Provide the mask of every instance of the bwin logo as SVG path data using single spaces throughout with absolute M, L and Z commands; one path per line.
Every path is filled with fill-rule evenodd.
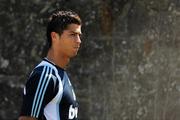
M 78 110 L 78 108 L 76 106 L 74 109 L 72 105 L 70 105 L 69 112 L 69 119 L 77 118 Z

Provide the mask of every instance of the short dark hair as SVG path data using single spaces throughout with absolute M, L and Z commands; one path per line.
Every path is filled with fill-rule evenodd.
M 60 35 L 62 34 L 65 29 L 67 29 L 67 26 L 70 24 L 76 24 L 81 25 L 81 20 L 78 14 L 70 10 L 71 11 L 66 11 L 56 10 L 52 12 L 48 19 L 47 30 L 47 43 L 48 49 L 51 47 L 52 43 L 51 36 L 51 32 L 55 32 L 59 34 Z

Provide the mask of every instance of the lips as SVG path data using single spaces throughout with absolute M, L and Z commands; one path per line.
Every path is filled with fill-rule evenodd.
M 80 47 L 78 46 L 76 47 L 73 48 L 78 51 Z
M 78 49 L 80 48 L 80 46 L 76 46 L 73 48 Z

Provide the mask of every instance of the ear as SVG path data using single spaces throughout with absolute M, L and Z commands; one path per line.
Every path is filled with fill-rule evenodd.
M 53 42 L 55 40 L 58 39 L 58 34 L 55 32 L 51 32 L 51 38 Z

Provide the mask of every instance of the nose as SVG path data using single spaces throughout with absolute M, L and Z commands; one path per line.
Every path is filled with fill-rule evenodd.
M 76 40 L 76 42 L 80 44 L 81 43 L 81 39 L 79 35 Z

